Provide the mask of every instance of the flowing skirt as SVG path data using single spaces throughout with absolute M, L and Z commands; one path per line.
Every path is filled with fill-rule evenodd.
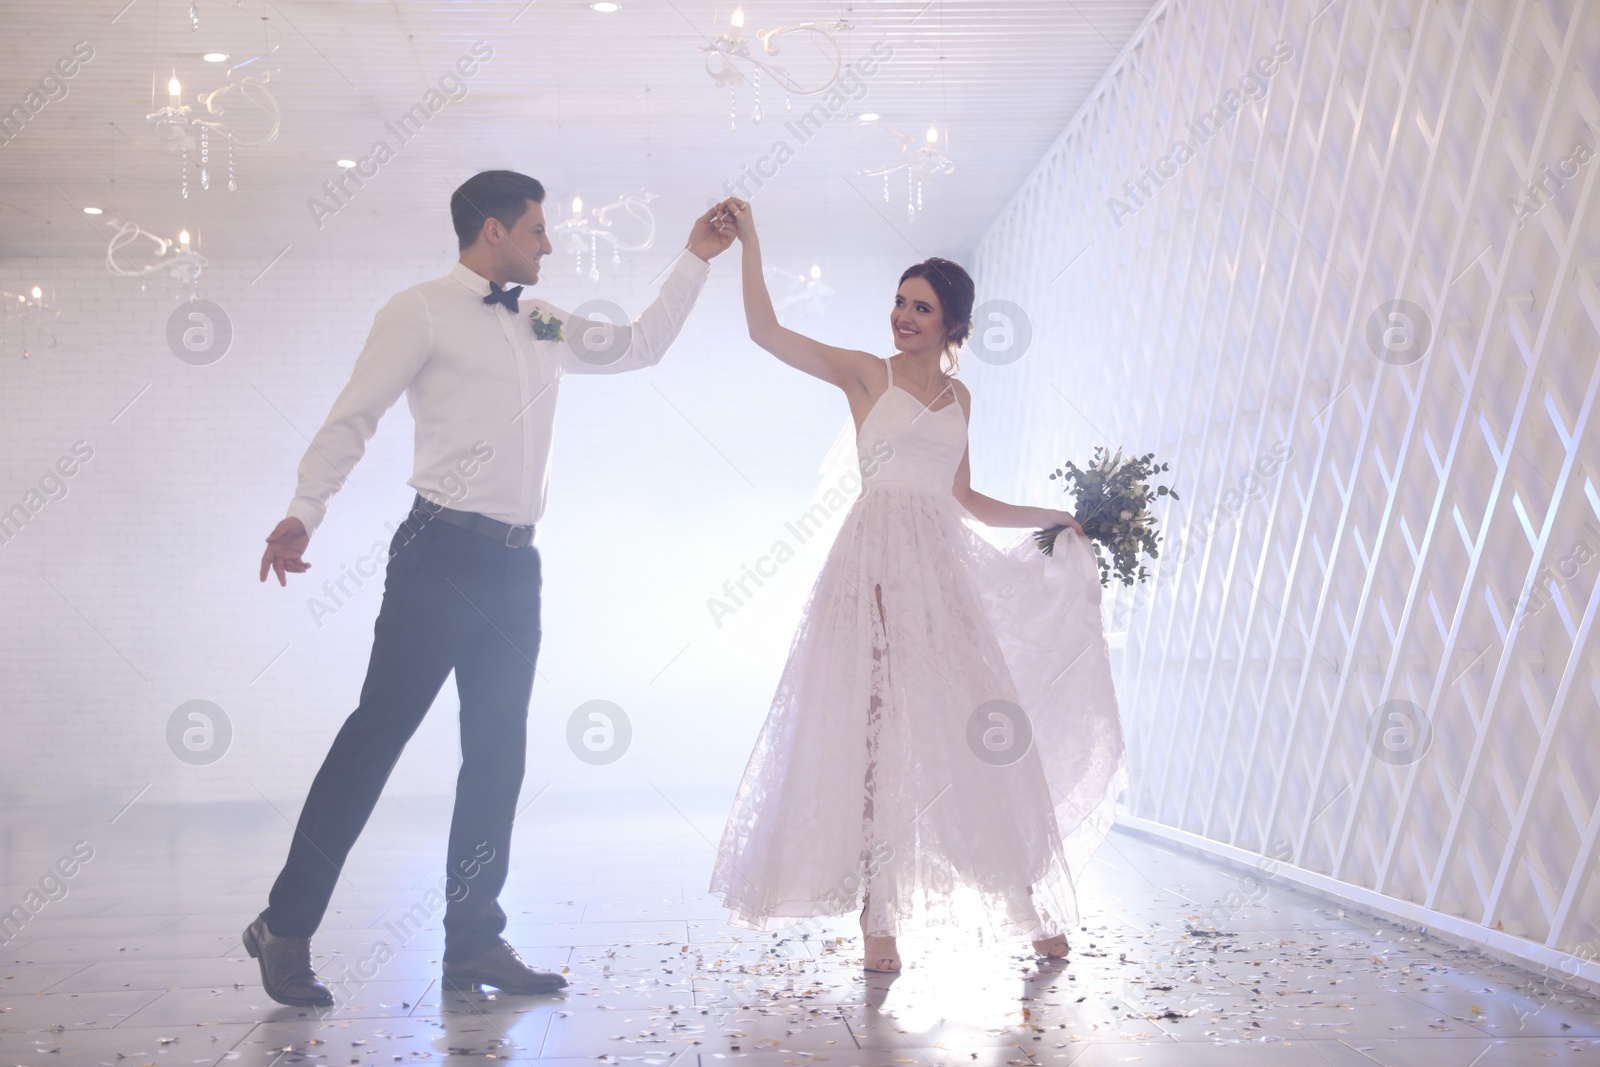
M 765 929 L 770 921 L 847 914 L 869 903 L 869 931 L 876 934 L 966 920 L 1006 936 L 1048 937 L 1078 922 L 1074 880 L 1109 828 L 1115 800 L 1126 781 L 1122 736 L 1101 619 L 1099 574 L 1085 539 L 1065 530 L 1049 558 L 1025 535 L 1002 553 L 973 532 L 950 494 L 879 483 L 851 506 L 810 594 L 774 699 L 741 782 L 719 848 L 711 885 L 741 927 Z

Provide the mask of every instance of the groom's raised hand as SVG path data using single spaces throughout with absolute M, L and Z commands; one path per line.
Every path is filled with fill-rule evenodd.
M 267 547 L 262 558 L 259 581 L 265 582 L 269 568 L 276 573 L 281 586 L 287 586 L 285 572 L 304 573 L 311 565 L 303 561 L 302 555 L 309 543 L 309 535 L 300 519 L 289 516 L 281 521 L 267 538 Z
M 724 251 L 733 243 L 736 235 L 730 226 L 721 225 L 730 208 L 731 198 L 717 204 L 697 219 L 692 229 L 686 247 L 701 259 L 707 261 Z

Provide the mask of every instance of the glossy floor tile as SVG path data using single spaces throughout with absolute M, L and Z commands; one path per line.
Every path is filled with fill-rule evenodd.
M 1040 964 L 1022 943 L 984 944 L 973 932 L 947 927 L 900 939 L 907 968 L 895 977 L 862 972 L 859 932 L 850 916 L 775 934 L 736 929 L 706 891 L 717 812 L 552 795 L 518 825 L 511 879 L 503 896 L 509 939 L 532 964 L 566 972 L 570 987 L 543 998 L 441 992 L 442 910 L 417 929 L 396 925 L 433 887 L 450 807 L 446 801 L 384 801 L 353 852 L 312 954 L 338 1003 L 327 1011 L 283 1007 L 266 998 L 238 935 L 260 909 L 291 832 L 273 806 L 137 807 L 110 824 L 99 810 L 53 809 L 0 815 L 6 850 L 0 901 L 18 900 L 74 841 L 90 841 L 95 856 L 0 947 L 0 1067 L 124 1067 L 453 1064 L 486 1059 L 670 1067 L 879 1067 L 1021 1067 L 1025 1065 L 1448 1067 L 1600 1063 L 1600 1001 L 1489 957 L 1282 887 L 1257 891 L 1241 906 L 1242 875 L 1118 831 L 1105 845 L 1082 885 L 1083 920 L 1066 964 Z

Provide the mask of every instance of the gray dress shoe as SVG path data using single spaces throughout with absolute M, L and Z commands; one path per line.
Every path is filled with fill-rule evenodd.
M 527 966 L 502 938 L 496 946 L 477 956 L 464 961 L 446 961 L 443 966 L 444 987 L 456 991 L 480 992 L 485 985 L 504 993 L 529 995 L 553 992 L 566 986 L 567 980 L 559 974 L 537 971 Z
M 264 989 L 271 999 L 285 1005 L 310 1007 L 331 1006 L 335 1000 L 327 987 L 319 981 L 311 966 L 308 937 L 279 937 L 269 931 L 263 913 L 243 932 L 242 941 L 249 956 L 258 960 Z

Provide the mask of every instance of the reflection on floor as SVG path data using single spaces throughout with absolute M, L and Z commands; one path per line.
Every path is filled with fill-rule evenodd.
M 503 901 L 512 920 L 507 936 L 532 964 L 568 971 L 570 989 L 547 997 L 440 995 L 440 913 L 430 913 L 428 890 L 438 884 L 448 803 L 385 801 L 353 854 L 325 925 L 313 942 L 315 963 L 339 1000 L 328 1012 L 282 1007 L 267 1000 L 237 937 L 257 911 L 287 844 L 289 828 L 274 806 L 161 807 L 146 801 L 110 822 L 115 808 L 15 811 L 0 816 L 0 908 L 23 907 L 0 951 L 0 1066 L 366 1065 L 518 1058 L 680 1067 L 930 1065 L 1412 1065 L 1600 1064 L 1600 1002 L 1562 986 L 1559 975 L 1538 975 L 1285 889 L 1271 888 L 1120 831 L 1103 847 L 1083 888 L 1084 922 L 1065 966 L 1041 970 L 1022 944 L 981 946 L 960 929 L 901 939 L 908 969 L 893 978 L 862 974 L 858 930 L 849 918 L 789 937 L 735 930 L 704 890 L 720 822 L 652 789 L 597 810 L 591 799 L 543 796 L 519 818 L 513 876 Z M 94 853 L 67 877 L 46 877 L 80 840 Z M 398 921 L 406 913 L 428 920 L 419 933 Z

